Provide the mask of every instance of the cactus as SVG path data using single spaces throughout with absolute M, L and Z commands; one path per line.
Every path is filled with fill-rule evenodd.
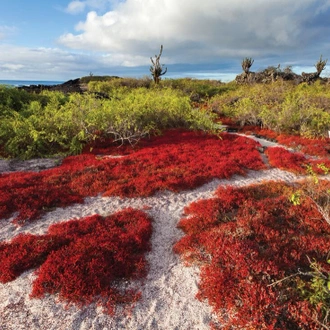
M 163 65 L 161 64 L 160 63 L 160 58 L 162 54 L 163 49 L 163 45 L 161 45 L 160 51 L 159 55 L 155 55 L 155 59 L 154 59 L 151 57 L 150 57 L 152 64 L 150 67 L 150 71 L 155 83 L 158 84 L 161 79 L 160 77 L 166 73 L 167 72 L 167 68 L 166 67 L 164 71 L 163 69 Z
M 255 61 L 251 58 L 246 57 L 246 58 L 243 59 L 241 64 L 242 66 L 243 71 L 247 74 L 248 74 L 251 67 L 254 62 Z
M 315 67 L 317 71 L 317 76 L 319 77 L 322 71 L 324 70 L 327 63 L 327 60 L 322 60 L 322 55 L 321 55 L 319 60 L 316 62 Z

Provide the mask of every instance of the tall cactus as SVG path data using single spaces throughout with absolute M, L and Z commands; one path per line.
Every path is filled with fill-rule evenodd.
M 251 58 L 246 57 L 246 58 L 243 59 L 241 64 L 243 71 L 247 74 L 248 74 L 251 67 L 254 62 L 255 61 Z
M 167 68 L 166 67 L 164 71 L 163 69 L 163 65 L 161 64 L 160 63 L 160 58 L 162 54 L 163 49 L 163 45 L 161 45 L 160 51 L 159 55 L 155 55 L 155 59 L 154 59 L 151 57 L 150 57 L 152 64 L 150 67 L 150 71 L 155 83 L 158 84 L 161 79 L 160 77 L 166 73 L 167 72 Z
M 317 71 L 317 76 L 319 77 L 322 71 L 324 70 L 327 63 L 327 60 L 322 60 L 322 55 L 321 55 L 319 60 L 316 62 L 315 67 Z

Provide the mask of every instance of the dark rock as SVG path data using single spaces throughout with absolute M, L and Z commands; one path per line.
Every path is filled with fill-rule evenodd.
M 17 89 L 21 89 L 26 91 L 35 93 L 39 93 L 45 90 L 54 91 L 60 91 L 64 93 L 82 93 L 86 91 L 87 91 L 87 84 L 83 84 L 80 82 L 80 78 L 76 78 L 78 79 L 70 80 L 62 84 L 54 85 L 37 85 L 21 86 Z
M 26 90 L 24 91 L 35 93 L 39 93 L 45 90 L 54 91 L 58 91 L 62 92 L 66 94 L 71 93 L 83 93 L 88 91 L 88 83 L 91 81 L 104 81 L 114 79 L 120 79 L 120 77 L 114 76 L 90 76 L 69 80 L 61 84 L 53 85 L 33 85 L 16 87 L 19 89 Z M 98 97 L 106 97 L 102 93 L 98 93 Z

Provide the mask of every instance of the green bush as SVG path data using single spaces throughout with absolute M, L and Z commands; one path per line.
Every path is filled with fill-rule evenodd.
M 32 101 L 24 106 L 24 111 L 18 112 L 12 110 L 0 117 L 0 145 L 5 156 L 25 158 L 48 156 L 60 153 L 65 154 L 76 154 L 80 153 L 84 145 L 100 135 L 110 137 L 123 143 L 137 143 L 142 136 L 159 133 L 163 129 L 181 127 L 215 132 L 218 126 L 214 123 L 215 115 L 204 110 L 195 109 L 191 106 L 189 98 L 179 91 L 170 89 L 152 89 L 142 88 L 130 89 L 123 87 L 111 90 L 112 97 L 100 99 L 91 94 L 72 94 L 68 95 L 58 92 L 43 92 L 42 97 L 47 100 L 46 105 L 39 101 Z
M 242 125 L 249 124 L 262 126 L 280 132 L 298 134 L 302 136 L 309 137 L 326 136 L 330 126 L 330 90 L 329 86 L 318 82 L 312 85 L 305 84 L 295 85 L 291 82 L 278 81 L 271 84 L 257 84 L 240 86 L 236 89 L 215 96 L 211 98 L 209 105 L 212 110 L 220 115 L 231 118 Z
M 34 94 L 31 94 L 23 90 L 19 90 L 16 88 L 4 85 L 0 85 L 0 116 L 5 114 L 11 111 L 15 111 L 19 112 L 24 110 L 29 103 L 34 100 L 41 99 L 40 97 Z
M 179 79 L 165 79 L 160 82 L 160 86 L 174 89 L 179 90 L 183 92 L 189 96 L 195 96 L 199 97 L 203 99 L 207 99 L 215 95 L 224 93 L 230 90 L 235 90 L 237 87 L 237 85 L 232 83 L 226 84 L 220 81 L 212 80 L 204 80 L 188 78 L 183 78 Z
M 149 77 L 145 77 L 140 79 L 132 78 L 113 78 L 108 80 L 100 81 L 90 80 L 88 83 L 88 90 L 93 93 L 101 93 L 109 97 L 113 97 L 113 93 L 115 93 L 117 89 L 119 89 L 123 87 L 129 89 L 141 88 L 142 87 L 149 88 L 154 85 L 152 79 Z
M 163 129 L 180 127 L 210 131 L 216 131 L 217 127 L 214 122 L 215 116 L 209 112 L 193 109 L 187 96 L 182 95 L 180 91 L 169 89 L 153 89 L 140 88 L 128 91 L 127 89 L 117 90 L 116 96 L 108 100 L 103 100 L 102 106 L 86 117 L 86 124 L 89 130 L 99 130 L 121 141 L 132 142 L 137 141 L 143 136 L 158 132 Z

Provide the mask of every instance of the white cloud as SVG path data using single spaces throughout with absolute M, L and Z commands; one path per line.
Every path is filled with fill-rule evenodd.
M 102 74 L 106 74 L 109 69 L 104 61 L 95 56 L 64 51 L 56 48 L 29 48 L 10 45 L 0 45 L 0 65 L 1 79 L 20 79 L 53 80 L 63 80 L 77 78 L 86 75 L 91 71 L 102 70 Z
M 71 2 L 70 2 L 66 9 L 66 13 L 67 12 L 71 14 L 77 14 L 83 12 L 86 6 L 86 3 L 81 1 L 73 1 Z
M 62 35 L 59 39 L 60 43 L 70 48 L 105 52 L 109 54 L 109 58 L 113 58 L 113 63 L 124 65 L 137 65 L 149 63 L 149 55 L 158 52 L 160 44 L 164 44 L 163 61 L 167 63 L 196 63 L 214 61 L 221 57 L 229 57 L 258 56 L 262 54 L 279 54 L 289 49 L 293 50 L 302 49 L 310 41 L 311 35 L 306 29 L 306 22 L 314 18 L 315 13 L 323 12 L 328 9 L 325 4 L 329 1 L 301 0 L 276 0 L 272 1 L 256 0 L 252 1 L 248 0 L 179 0 L 126 0 L 125 2 L 117 1 L 112 1 L 112 10 L 100 15 L 95 11 L 91 11 L 86 15 L 86 20 L 76 25 L 76 33 L 69 33 Z M 100 5 L 100 1 L 94 1 L 94 6 Z M 92 8 L 91 2 L 88 7 Z
M 15 71 L 21 70 L 21 69 L 25 67 L 23 66 L 25 65 L 21 64 L 5 63 L 1 65 L 2 70 Z
M 313 66 L 321 54 L 329 58 L 330 43 L 328 39 L 330 28 L 328 20 L 330 9 L 330 0 L 274 0 L 270 1 L 258 0 L 206 0 L 202 2 L 198 0 L 74 0 L 69 3 L 67 11 L 71 13 L 87 12 L 85 20 L 78 23 L 72 32 L 60 36 L 59 41 L 67 50 L 56 48 L 29 48 L 3 44 L 5 38 L 0 45 L 0 70 L 2 79 L 28 79 L 61 80 L 84 76 L 92 72 L 96 75 L 140 76 L 149 74 L 150 56 L 158 54 L 160 45 L 165 45 L 161 63 L 169 68 L 166 77 L 183 76 L 220 78 L 227 80 L 226 76 L 241 72 L 240 62 L 246 56 L 256 59 L 252 70 L 257 71 L 270 65 L 293 66 L 297 69 L 308 66 Z M 0 39 L 16 32 L 14 28 L 0 26 Z
M 118 3 L 123 0 L 72 0 L 68 5 L 65 10 L 67 12 L 71 14 L 77 14 L 81 13 L 86 9 L 94 9 L 103 10 L 108 9 L 112 6 L 118 5 Z

